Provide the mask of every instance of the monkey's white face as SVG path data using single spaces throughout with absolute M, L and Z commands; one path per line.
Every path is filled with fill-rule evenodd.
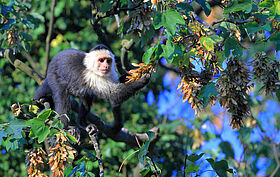
M 110 51 L 103 49 L 102 50 L 98 50 L 87 53 L 85 58 L 84 60 L 84 64 L 88 70 L 89 70 L 100 76 L 106 76 L 111 73 L 111 72 L 114 68 L 114 56 Z
M 103 75 L 107 75 L 110 72 L 112 68 L 111 69 L 112 65 L 112 58 L 108 57 L 110 58 L 105 57 L 101 57 L 97 59 L 97 62 L 95 67 L 97 67 L 94 69 L 99 70 L 97 71 Z

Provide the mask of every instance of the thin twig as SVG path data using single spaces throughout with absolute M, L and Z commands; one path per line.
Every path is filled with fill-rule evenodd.
M 274 170 L 270 176 L 270 177 L 274 177 L 278 171 L 280 167 L 279 157 L 277 149 L 276 144 L 273 144 L 272 146 L 274 153 L 275 157 L 274 155 L 277 164 L 276 168 Z
M 211 26 L 213 26 L 220 23 L 225 22 L 227 22 L 239 25 L 247 23 L 257 21 L 253 18 L 250 18 L 246 20 L 242 21 L 235 21 L 230 19 L 222 18 L 222 19 L 212 22 Z
M 216 32 L 219 30 L 215 28 L 214 29 L 213 25 L 211 25 L 208 23 L 204 21 L 197 16 L 197 14 L 193 13 L 192 14 L 193 18 L 205 26 L 210 27 L 208 28 Z
M 43 75 L 46 76 L 47 70 L 48 70 L 48 66 L 50 58 L 49 54 L 50 52 L 50 41 L 53 29 L 54 17 L 54 9 L 56 4 L 56 0 L 52 0 L 51 9 L 51 15 L 49 25 L 48 33 L 46 39 L 46 51 L 45 66 Z
M 97 23 L 104 18 L 106 18 L 112 16 L 116 14 L 119 14 L 121 12 L 128 11 L 132 11 L 138 9 L 143 3 L 143 1 L 141 1 L 134 6 L 133 7 L 121 8 L 117 7 L 119 6 L 119 3 L 117 3 L 117 4 L 112 10 L 108 11 L 104 14 L 100 13 L 97 13 L 96 16 L 97 17 L 94 22 L 95 25 Z
M 184 161 L 184 166 L 183 177 L 186 177 L 186 174 L 185 170 L 186 168 L 188 155 L 186 153 Z

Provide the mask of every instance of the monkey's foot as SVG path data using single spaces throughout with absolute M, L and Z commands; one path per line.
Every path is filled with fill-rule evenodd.
M 79 128 L 74 126 L 69 126 L 67 130 L 68 134 L 69 133 L 76 138 L 78 144 L 80 141 L 81 133 Z
M 98 132 L 98 131 L 97 127 L 93 124 L 90 124 L 85 127 L 87 128 L 85 128 L 89 136 L 94 136 L 99 133 Z

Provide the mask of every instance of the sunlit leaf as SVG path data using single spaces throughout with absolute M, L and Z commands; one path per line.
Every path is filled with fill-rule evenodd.
M 184 171 L 188 173 L 194 172 L 198 172 L 199 170 L 200 165 L 196 165 L 192 163 L 188 165 L 187 165 L 186 169 Z
M 180 24 L 184 25 L 185 24 L 185 20 L 181 17 L 177 11 L 169 9 L 163 13 L 164 14 L 158 13 L 155 19 L 154 24 L 155 29 L 159 29 L 161 27 L 166 27 L 174 36 L 176 29 L 176 24 Z
M 146 63 L 147 65 L 149 63 L 152 56 L 155 50 L 155 47 L 152 47 L 148 49 L 144 54 L 142 58 L 142 61 Z
M 233 1 L 230 5 L 226 7 L 224 13 L 230 13 L 240 11 L 244 11 L 246 13 L 250 13 L 252 9 L 252 1 L 250 0 L 236 0 L 234 1 Z

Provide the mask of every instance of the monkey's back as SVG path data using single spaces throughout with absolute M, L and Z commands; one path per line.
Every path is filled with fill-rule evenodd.
M 82 92 L 84 92 L 85 85 L 84 84 L 82 78 L 83 72 L 85 69 L 85 65 L 84 67 L 83 61 L 87 53 L 80 50 L 74 49 L 67 49 L 62 51 L 55 55 L 49 65 L 47 76 L 49 84 L 54 92 L 59 83 L 59 88 L 64 88 L 72 94 L 76 96 Z

